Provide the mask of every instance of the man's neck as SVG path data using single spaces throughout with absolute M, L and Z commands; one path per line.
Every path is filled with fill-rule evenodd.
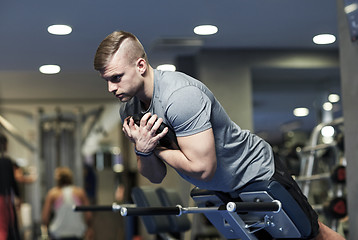
M 147 71 L 144 76 L 143 95 L 138 97 L 140 100 L 142 104 L 146 111 L 149 107 L 152 99 L 154 88 L 154 73 L 153 69 L 149 64 L 148 67 Z

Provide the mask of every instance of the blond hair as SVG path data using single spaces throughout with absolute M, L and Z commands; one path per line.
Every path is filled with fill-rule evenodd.
M 148 62 L 147 56 L 144 49 L 142 45 L 135 35 L 131 33 L 123 31 L 115 31 L 109 35 L 102 41 L 97 49 L 94 59 L 94 66 L 95 70 L 99 71 L 103 71 L 107 66 L 112 57 L 118 50 L 126 39 L 131 40 L 126 45 L 126 50 L 128 54 L 126 56 L 128 57 L 127 62 L 133 62 L 140 58 L 144 58 Z

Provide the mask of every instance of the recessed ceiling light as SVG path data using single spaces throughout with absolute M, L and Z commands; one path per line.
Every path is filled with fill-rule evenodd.
M 66 25 L 52 25 L 47 28 L 47 29 L 49 33 L 56 35 L 67 35 L 71 33 L 72 32 L 72 28 L 70 26 Z
M 325 102 L 322 106 L 325 111 L 331 111 L 333 108 L 333 106 L 331 102 Z
M 334 43 L 336 41 L 336 37 L 334 35 L 330 34 L 320 34 L 313 37 L 313 41 L 316 45 L 317 44 L 321 45 Z
M 218 29 L 216 26 L 212 25 L 201 25 L 194 28 L 194 33 L 198 34 L 199 35 L 211 35 L 217 33 Z
M 322 136 L 327 137 L 332 137 L 334 135 L 335 131 L 335 129 L 331 126 L 324 126 L 321 130 Z
M 165 71 L 175 71 L 176 69 L 175 65 L 169 64 L 161 64 L 163 65 L 159 65 L 157 68 L 158 70 Z
M 328 100 L 332 103 L 334 103 L 339 102 L 340 98 L 341 97 L 337 94 L 331 94 L 328 96 Z
M 349 5 L 348 4 L 345 8 L 344 6 L 344 10 L 346 14 L 349 14 L 357 10 L 358 9 L 358 5 L 357 3 L 353 3 Z
M 56 65 L 44 65 L 39 68 L 39 71 L 44 74 L 55 74 L 59 73 L 61 69 L 60 66 Z
M 309 113 L 309 109 L 305 108 L 295 108 L 293 112 L 294 115 L 298 117 L 303 117 L 308 115 Z

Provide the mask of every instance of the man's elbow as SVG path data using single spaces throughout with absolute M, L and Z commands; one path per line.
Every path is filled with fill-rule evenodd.
M 150 174 L 141 173 L 144 177 L 148 179 L 151 183 L 155 184 L 159 184 L 162 183 L 162 182 L 166 175 L 166 172 L 162 174 L 152 174 L 148 175 Z
M 203 180 L 201 181 L 207 182 L 211 180 L 214 176 L 216 171 L 216 164 L 215 166 L 207 167 L 202 171 L 201 172 L 199 179 L 200 178 L 199 180 Z
M 151 179 L 148 178 L 149 181 L 154 184 L 158 184 L 162 183 L 163 179 L 157 178 L 149 178 Z
M 162 183 L 163 180 L 165 176 L 166 175 L 162 176 L 156 175 L 154 176 L 143 176 L 146 177 L 151 183 L 155 184 L 159 184 Z

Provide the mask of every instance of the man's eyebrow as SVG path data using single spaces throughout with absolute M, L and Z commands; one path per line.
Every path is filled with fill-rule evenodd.
M 125 73 L 120 73 L 118 74 L 114 74 L 113 77 L 112 75 L 110 79 L 112 80 L 116 80 L 118 77 L 122 77 L 124 74 Z
M 103 76 L 103 79 L 107 81 L 115 81 L 118 77 L 122 77 L 124 74 L 125 73 L 121 73 L 119 74 L 114 74 L 110 76 Z

